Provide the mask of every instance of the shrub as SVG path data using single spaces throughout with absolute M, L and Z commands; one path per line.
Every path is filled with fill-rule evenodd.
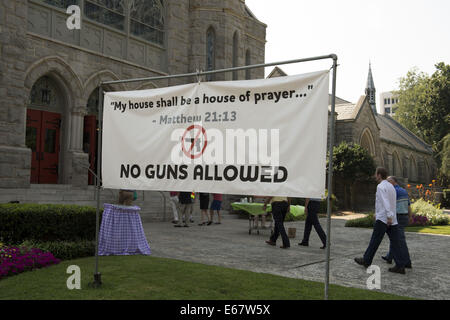
M 409 224 L 411 226 L 424 226 L 429 225 L 431 224 L 429 220 L 428 220 L 426 216 L 422 216 L 413 214 L 411 218 L 411 220 Z
M 0 238 L 4 242 L 10 244 L 17 244 L 21 243 L 25 240 L 32 240 L 41 242 L 56 241 L 67 241 L 92 240 L 95 238 L 96 212 L 96 208 L 87 206 L 46 204 L 0 204 Z
M 441 207 L 446 208 L 450 208 L 450 189 L 443 189 L 443 193 L 442 198 Z
M 306 220 L 306 216 L 307 215 L 303 214 L 296 216 L 295 216 L 291 213 L 289 211 L 286 215 L 285 220 L 286 222 L 293 221 L 302 221 Z
M 27 271 L 49 266 L 54 264 L 58 264 L 60 260 L 55 258 L 50 252 L 45 252 L 39 249 L 35 248 L 30 249 L 25 247 L 4 247 L 0 249 L 0 279 Z
M 355 227 L 372 228 L 374 225 L 375 220 L 375 216 L 374 213 L 369 213 L 367 216 L 360 218 L 348 220 L 345 225 L 345 227 Z
M 442 210 L 433 205 L 429 202 L 422 199 L 418 199 L 411 204 L 411 209 L 413 213 L 417 216 L 425 216 L 431 225 L 448 225 L 450 221 L 448 215 L 444 214 Z
M 82 240 L 75 242 L 60 241 L 50 242 L 36 242 L 27 240 L 23 242 L 21 246 L 26 247 L 31 247 L 41 249 L 41 250 L 50 252 L 57 258 L 61 260 L 70 260 L 78 258 L 93 256 L 95 255 L 95 241 L 87 240 Z

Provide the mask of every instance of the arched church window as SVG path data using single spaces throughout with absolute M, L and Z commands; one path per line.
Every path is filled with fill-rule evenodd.
M 392 164 L 393 162 L 392 174 L 397 177 L 402 177 L 401 163 L 400 162 L 399 157 L 396 151 L 392 155 Z
M 213 27 L 209 27 L 206 34 L 206 69 L 207 71 L 214 70 L 215 68 L 215 32 Z M 206 80 L 210 81 L 214 80 L 214 75 L 207 75 Z
M 410 162 L 410 175 L 411 175 L 410 179 L 413 181 L 418 181 L 418 172 L 417 165 L 415 160 L 411 155 Z
M 43 76 L 34 84 L 31 90 L 29 98 L 29 105 L 35 108 L 48 110 L 46 111 L 60 112 L 61 104 L 62 102 L 60 97 L 58 94 L 59 91 L 55 83 L 51 78 L 47 76 Z
M 131 0 L 130 11 L 130 30 L 131 34 L 161 45 L 164 43 L 164 0 Z
M 84 5 L 84 13 L 87 18 L 122 31 L 126 30 L 125 29 L 125 0 L 85 0 Z
M 236 30 L 233 36 L 233 50 L 232 63 L 233 67 L 237 67 L 238 65 L 238 46 L 239 44 L 238 33 Z M 238 78 L 238 71 L 233 71 L 233 80 L 237 80 Z
M 71 5 L 80 5 L 78 4 L 82 1 L 80 0 L 39 0 L 42 2 L 59 8 L 66 9 Z
M 370 130 L 366 128 L 363 133 L 360 140 L 360 145 L 367 150 L 372 157 L 376 156 L 375 155 L 375 147 L 372 136 L 371 137 Z

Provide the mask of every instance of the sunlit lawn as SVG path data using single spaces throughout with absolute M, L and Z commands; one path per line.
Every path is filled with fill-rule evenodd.
M 100 257 L 99 269 L 102 274 L 103 286 L 99 289 L 95 289 L 88 286 L 93 277 L 94 267 L 94 258 L 86 258 L 62 262 L 58 265 L 21 274 L 0 280 L 0 299 L 113 299 L 202 300 L 266 300 L 279 299 L 284 300 L 307 299 L 323 299 L 324 283 L 282 277 L 273 275 L 187 262 L 169 259 L 145 256 L 111 256 L 109 257 Z M 374 291 L 331 285 L 329 292 L 330 299 L 404 299 L 406 298 Z M 68 265 L 78 265 L 81 269 L 81 290 L 67 290 L 66 281 L 69 276 L 66 272 Z
M 410 226 L 405 228 L 405 231 L 411 232 L 426 233 L 435 234 L 446 235 L 450 235 L 450 225 L 445 225 L 447 226 Z

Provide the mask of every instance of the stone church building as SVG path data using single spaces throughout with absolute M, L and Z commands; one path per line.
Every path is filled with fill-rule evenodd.
M 0 108 L 0 187 L 2 191 L 0 202 L 21 201 L 92 204 L 93 176 L 89 171 L 96 172 L 98 113 L 98 84 L 104 81 L 185 73 L 261 63 L 265 63 L 266 25 L 258 20 L 242 0 L 9 0 L 0 2 L 0 94 L 2 101 Z M 375 89 L 370 69 L 367 92 L 356 104 L 337 98 L 336 113 L 336 145 L 342 140 L 356 142 L 367 148 L 378 164 L 386 167 L 403 181 L 428 182 L 434 175 L 436 168 L 431 156 L 431 148 L 391 118 L 375 113 Z M 134 90 L 169 86 L 195 81 L 195 79 L 175 79 L 114 85 L 105 90 Z M 260 69 L 211 75 L 207 80 L 230 80 L 264 78 L 264 69 Z M 70 30 L 65 23 L 70 15 L 65 12 L 69 5 L 78 5 L 81 13 L 81 29 Z M 159 210 L 153 193 L 144 192 L 139 199 L 148 199 Z M 77 189 L 88 189 L 87 193 L 75 194 Z M 272 77 L 283 71 L 275 67 Z
M 437 166 L 432 155 L 432 148 L 422 140 L 388 115 L 382 115 L 377 113 L 375 97 L 376 91 L 370 64 L 365 92 L 356 103 L 352 103 L 336 96 L 335 111 L 335 138 L 334 145 L 336 146 L 343 142 L 359 144 L 366 149 L 374 159 L 375 165 L 385 167 L 390 175 L 396 176 L 402 186 L 424 183 L 429 184 L 437 175 Z M 356 209 L 369 209 L 373 208 L 376 185 L 374 181 L 373 183 L 359 183 L 355 184 L 354 204 Z M 333 179 L 333 192 L 340 200 L 344 199 L 344 184 L 338 179 Z M 276 66 L 268 77 L 286 76 L 285 72 Z
M 98 84 L 103 81 L 184 73 L 252 64 L 264 63 L 266 25 L 255 18 L 243 0 L 9 0 L 0 2 L 0 94 L 2 101 L 0 108 L 0 188 L 28 187 L 32 184 L 62 184 L 76 186 L 84 186 L 95 182 L 87 167 L 95 172 L 97 119 Z M 133 90 L 169 86 L 189 82 L 193 79 L 178 79 L 113 86 L 109 90 Z M 262 78 L 265 73 L 262 69 L 214 75 L 210 80 L 224 80 Z M 66 23 L 69 16 L 66 12 L 68 5 L 78 5 L 81 10 L 81 30 L 69 30 Z

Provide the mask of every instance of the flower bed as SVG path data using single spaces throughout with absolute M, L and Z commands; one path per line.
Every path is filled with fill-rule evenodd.
M 0 279 L 35 269 L 46 267 L 52 265 L 57 264 L 61 261 L 55 258 L 50 252 L 45 252 L 39 249 L 34 248 L 30 249 L 23 247 L 14 247 L 0 247 Z

